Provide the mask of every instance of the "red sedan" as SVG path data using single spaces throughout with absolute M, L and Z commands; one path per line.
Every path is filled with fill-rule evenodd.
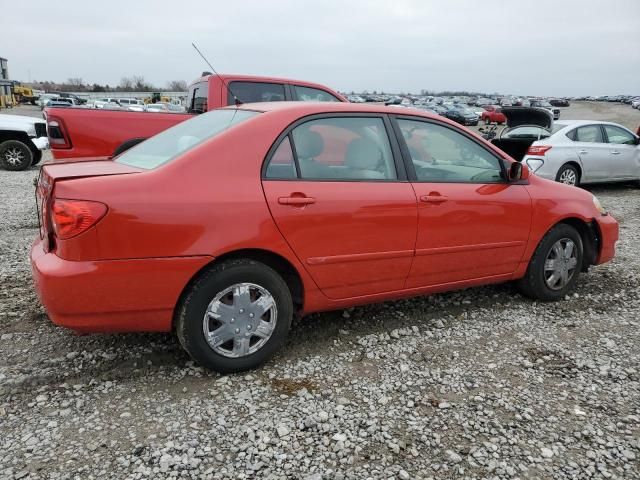
M 502 124 L 506 122 L 506 117 L 501 111 L 499 106 L 485 106 L 485 111 L 481 115 L 481 121 L 483 121 L 487 124 L 493 123 Z
M 573 288 L 581 271 L 612 259 L 619 226 L 589 192 L 538 178 L 501 151 L 468 130 L 439 116 L 375 105 L 278 102 L 214 110 L 177 125 L 128 150 L 114 160 L 44 165 L 36 188 L 41 228 L 31 250 L 32 271 L 39 295 L 54 323 L 82 332 L 149 331 L 176 331 L 182 346 L 201 364 L 224 373 L 257 367 L 274 353 L 287 336 L 293 315 L 513 280 L 527 296 L 545 301 L 560 299 Z

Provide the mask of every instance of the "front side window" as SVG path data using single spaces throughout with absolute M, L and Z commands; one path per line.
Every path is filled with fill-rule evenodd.
M 294 128 L 290 135 L 293 140 L 293 151 L 298 165 L 299 175 L 302 179 L 343 181 L 366 180 L 384 181 L 397 179 L 396 170 L 387 132 L 382 117 L 336 117 L 311 120 Z M 289 178 L 283 176 L 294 174 L 290 159 L 290 147 L 286 137 L 271 159 L 266 172 L 267 178 Z
M 323 90 L 318 89 L 309 87 L 305 87 L 297 85 L 294 85 L 296 96 L 299 101 L 326 102 L 339 102 L 340 100 L 333 95 Z
M 474 141 L 453 129 L 432 123 L 403 119 L 399 119 L 398 124 L 407 147 L 416 173 L 417 180 L 421 182 L 428 182 L 493 183 L 502 181 L 500 160 L 484 148 Z
M 227 100 L 229 105 L 234 105 L 236 102 L 235 98 L 242 103 L 270 102 L 277 101 L 285 101 L 285 88 L 283 84 L 273 83 L 255 82 L 235 81 L 228 84 L 228 98 Z
M 603 143 L 603 139 L 601 130 L 599 125 L 590 125 L 576 128 L 575 141 L 579 142 L 596 143 Z
M 235 109 L 222 109 L 212 111 L 202 115 L 195 116 L 191 119 L 180 123 L 152 137 L 124 152 L 115 159 L 116 162 L 144 169 L 152 169 L 169 162 L 192 148 L 239 123 L 257 115 L 259 112 Z
M 603 125 L 607 135 L 608 143 L 613 144 L 618 144 L 635 145 L 636 141 L 634 136 L 629 132 L 621 128 L 615 126 L 609 125 Z

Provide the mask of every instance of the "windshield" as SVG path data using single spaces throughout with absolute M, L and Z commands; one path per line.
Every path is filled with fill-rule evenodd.
M 234 109 L 222 109 L 203 114 L 181 123 L 152 137 L 136 146 L 126 151 L 116 158 L 116 162 L 144 169 L 153 169 L 170 161 L 199 144 L 211 138 L 235 125 L 248 119 L 258 114 L 258 112 Z
M 549 131 L 539 126 L 527 125 L 520 126 L 504 131 L 500 138 L 528 138 L 526 139 L 534 138 L 538 139 L 550 137 Z

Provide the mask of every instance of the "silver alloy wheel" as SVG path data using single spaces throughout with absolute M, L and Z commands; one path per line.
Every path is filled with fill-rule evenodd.
M 574 170 L 570 169 L 565 169 L 561 174 L 559 178 L 559 182 L 564 184 L 571 185 L 576 185 L 577 177 L 576 173 Z
M 14 166 L 20 165 L 24 159 L 24 155 L 22 151 L 17 147 L 12 147 L 5 150 L 4 156 L 6 161 L 10 164 Z
M 575 244 L 571 239 L 563 238 L 554 243 L 547 255 L 544 266 L 544 277 L 546 285 L 553 290 L 561 290 L 568 284 L 574 275 L 577 264 L 577 249 Z
M 258 285 L 250 283 L 237 283 L 218 293 L 209 304 L 203 319 L 203 330 L 207 343 L 217 353 L 225 357 L 234 358 L 243 357 L 257 352 L 269 339 L 275 330 L 277 319 L 277 307 L 274 297 L 265 289 Z

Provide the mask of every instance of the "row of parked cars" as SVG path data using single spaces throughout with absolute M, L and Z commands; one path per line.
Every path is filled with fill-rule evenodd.
M 588 101 L 611 102 L 615 102 L 622 103 L 630 105 L 634 108 L 640 108 L 640 96 L 634 95 L 614 95 L 612 96 L 588 96 L 574 97 L 574 100 Z
M 87 108 L 118 110 L 124 109 L 131 111 L 148 111 L 158 113 L 183 113 L 187 110 L 178 102 L 170 102 L 164 101 L 152 103 L 146 103 L 142 100 L 137 98 L 122 98 L 108 97 L 93 99 L 85 99 L 74 94 L 61 92 L 62 93 L 49 93 L 41 95 L 39 100 L 39 104 L 42 110 L 47 107 L 66 107 L 83 106 Z

